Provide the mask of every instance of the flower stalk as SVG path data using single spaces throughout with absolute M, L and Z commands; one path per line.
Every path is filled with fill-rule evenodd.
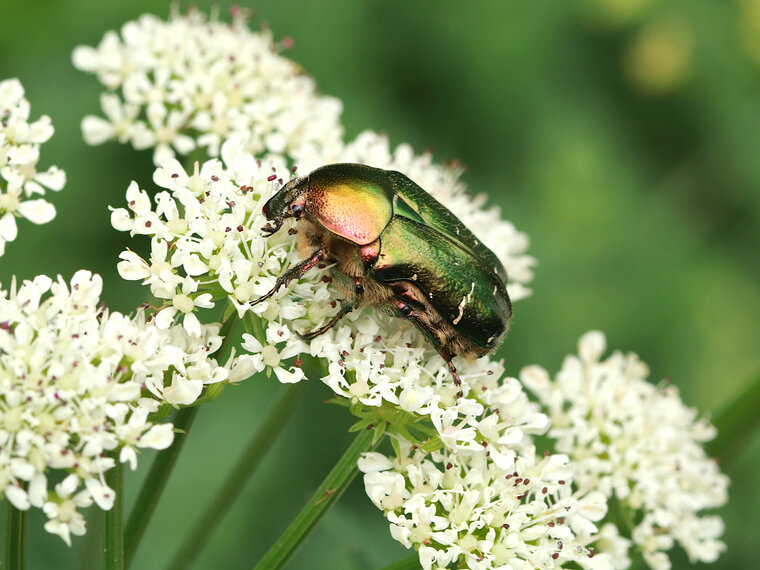
M 359 433 L 304 507 L 291 524 L 264 556 L 255 567 L 256 570 L 270 570 L 281 568 L 296 551 L 323 516 L 337 501 L 350 484 L 358 472 L 357 463 L 360 456 L 372 448 L 373 431 L 366 430 Z
M 23 570 L 26 566 L 25 534 L 26 526 L 26 511 L 18 509 L 8 502 L 7 507 L 6 551 L 5 554 L 5 568 L 12 570 Z
M 199 406 L 179 409 L 173 421 L 174 426 L 182 435 L 176 437 L 170 447 L 158 455 L 154 461 L 138 496 L 125 529 L 125 541 L 124 554 L 127 568 L 131 562 L 134 556 L 168 480 L 181 450 L 187 438 L 187 434 L 199 410 Z M 220 332 L 223 338 L 222 343 L 217 352 L 220 359 L 225 358 L 230 351 L 234 330 L 240 319 L 233 312 L 224 323 Z
M 106 512 L 105 519 L 104 550 L 104 570 L 123 570 L 125 566 L 123 522 L 124 510 L 124 499 L 123 495 L 124 483 L 123 465 L 118 459 L 118 453 L 111 452 L 116 465 L 105 473 L 106 482 L 115 494 L 113 507 Z
M 283 425 L 290 417 L 290 413 L 306 385 L 305 381 L 294 385 L 287 385 L 282 388 L 278 397 L 219 491 L 195 524 L 193 530 L 189 532 L 169 568 L 178 569 L 189 568 L 210 539 L 215 529 L 222 520 L 262 460 L 281 431 Z
M 137 498 L 125 528 L 124 556 L 127 568 L 131 564 L 137 549 L 153 514 L 182 448 L 187 438 L 187 434 L 198 412 L 198 407 L 181 408 L 177 413 L 173 422 L 176 430 L 181 430 L 170 447 L 157 455 L 148 474 Z

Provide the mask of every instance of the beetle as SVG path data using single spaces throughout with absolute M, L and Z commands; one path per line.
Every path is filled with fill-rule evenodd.
M 340 163 L 319 167 L 306 176 L 290 180 L 263 206 L 262 211 L 269 222 L 262 229 L 267 237 L 278 231 L 286 218 L 295 218 L 298 224 L 299 250 L 304 260 L 281 274 L 270 291 L 252 302 L 259 303 L 321 263 L 330 263 L 335 282 L 345 295 L 338 313 L 321 327 L 299 334 L 306 340 L 312 339 L 336 325 L 343 316 L 360 306 L 374 306 L 415 325 L 447 363 L 462 397 L 461 382 L 452 360 L 458 354 L 470 359 L 486 355 L 498 346 L 507 329 L 513 311 L 506 287 L 507 273 L 500 261 L 455 215 L 402 173 L 353 163 Z

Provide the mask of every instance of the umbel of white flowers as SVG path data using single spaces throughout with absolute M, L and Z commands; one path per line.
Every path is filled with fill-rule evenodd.
M 37 170 L 41 144 L 49 140 L 54 131 L 50 118 L 46 115 L 33 122 L 29 122 L 30 104 L 24 97 L 24 88 L 18 79 L 0 80 L 0 256 L 4 255 L 6 243 L 16 240 L 18 232 L 16 218 L 24 218 L 36 224 L 43 224 L 52 220 L 56 213 L 54 206 L 42 198 L 31 198 L 44 195 L 47 189 L 57 191 L 62 189 L 66 180 L 65 173 L 54 166 L 42 172 Z
M 115 139 L 139 149 L 154 148 L 156 161 L 202 148 L 211 156 L 217 156 L 224 140 L 240 137 L 248 150 L 258 155 L 274 154 L 287 155 L 297 160 L 320 156 L 341 144 L 343 133 L 339 120 L 342 106 L 338 99 L 317 95 L 315 81 L 292 61 L 280 55 L 269 31 L 250 32 L 244 11 L 236 11 L 231 25 L 191 10 L 186 16 L 174 12 L 167 22 L 148 14 L 124 25 L 120 35 L 110 30 L 96 48 L 81 46 L 74 51 L 73 62 L 77 68 L 95 74 L 108 91 L 101 96 L 101 106 L 106 118 L 87 116 L 82 123 L 85 140 L 92 145 Z
M 86 271 L 78 271 L 68 283 L 42 276 L 5 290 L 0 285 L 0 491 L 17 509 L 41 508 L 49 519 L 44 527 L 70 544 L 70 534 L 82 535 L 86 525 L 79 508 L 95 503 L 105 511 L 112 507 L 115 493 L 104 482 L 103 474 L 119 461 L 136 469 L 138 448 L 165 449 L 174 440 L 172 423 L 155 423 L 147 419 L 161 404 L 187 400 L 187 391 L 199 392 L 204 383 L 223 381 L 228 372 L 207 355 L 221 344 L 217 326 L 205 326 L 199 336 L 191 336 L 180 326 L 161 329 L 147 322 L 141 310 L 134 318 L 106 310 L 99 302 L 103 279 Z M 52 485 L 50 475 L 64 473 L 62 482 Z
M 579 356 L 568 356 L 553 382 L 543 368 L 536 366 L 525 368 L 520 375 L 523 382 L 537 397 L 551 419 L 552 426 L 548 433 L 557 451 L 568 455 L 575 465 L 575 485 L 582 489 L 597 489 L 609 498 L 616 497 L 638 522 L 633 529 L 632 540 L 652 569 L 663 570 L 671 568 L 666 552 L 677 542 L 686 551 L 692 561 L 713 562 L 726 547 L 719 539 L 723 531 L 722 519 L 716 515 L 700 513 L 725 505 L 729 479 L 721 473 L 717 463 L 706 455 L 701 445 L 715 437 L 716 429 L 681 401 L 676 387 L 672 385 L 655 386 L 646 381 L 649 370 L 636 354 L 616 352 L 602 360 L 607 341 L 601 332 L 592 331 L 579 340 Z
M 537 568 L 562 568 L 569 564 L 592 570 L 624 568 L 628 561 L 625 555 L 628 541 L 619 536 L 614 525 L 607 525 L 599 534 L 595 521 L 601 520 L 607 512 L 605 497 L 599 492 L 572 493 L 572 467 L 566 455 L 549 455 L 539 459 L 527 441 L 514 447 L 521 450 L 508 468 L 501 468 L 488 454 L 443 450 L 430 453 L 399 438 L 394 441 L 395 457 L 390 458 L 378 453 L 366 453 L 358 464 L 363 473 L 367 494 L 388 519 L 392 536 L 406 547 L 417 549 L 423 569 L 445 568 L 453 564 L 475 570 L 494 568 L 529 570 Z M 602 543 L 603 553 L 594 543 Z

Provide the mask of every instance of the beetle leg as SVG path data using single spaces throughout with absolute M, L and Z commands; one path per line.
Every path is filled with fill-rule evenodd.
M 296 333 L 302 340 L 311 340 L 324 333 L 333 327 L 347 314 L 355 309 L 359 305 L 358 300 L 349 301 L 345 300 L 341 302 L 341 307 L 338 313 L 331 318 L 326 324 L 316 329 L 314 329 L 300 333 Z
M 311 340 L 327 331 L 334 326 L 347 314 L 352 311 L 360 305 L 360 299 L 364 292 L 364 287 L 361 281 L 357 279 L 354 286 L 355 297 L 351 300 L 345 300 L 341 302 L 341 307 L 338 313 L 334 316 L 322 327 L 301 333 L 296 333 L 302 340 Z
M 278 277 L 274 287 L 269 292 L 252 302 L 252 306 L 257 304 L 269 298 L 282 287 L 288 285 L 291 280 L 301 277 L 326 257 L 326 252 L 324 248 L 319 248 L 307 259 L 294 266 Z
M 452 374 L 455 385 L 458 389 L 457 398 L 463 398 L 462 383 L 455 366 L 453 363 L 453 359 L 456 355 L 447 348 L 443 346 L 435 334 L 423 320 L 416 316 L 414 309 L 410 305 L 403 301 L 396 299 L 395 306 L 399 315 L 411 321 L 426 338 L 444 360 L 448 366 Z
M 283 223 L 283 218 L 275 218 L 273 221 L 274 227 L 270 226 L 268 221 L 266 226 L 261 227 L 262 232 L 264 232 L 264 237 L 268 237 L 272 235 L 278 231 L 282 227 Z

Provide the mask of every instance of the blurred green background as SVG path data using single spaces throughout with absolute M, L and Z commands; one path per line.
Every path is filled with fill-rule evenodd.
M 539 259 L 532 297 L 517 304 L 510 337 L 500 350 L 510 375 L 535 362 L 554 372 L 582 333 L 595 327 L 607 332 L 609 347 L 636 351 L 651 365 L 653 381 L 668 377 L 680 387 L 684 401 L 709 414 L 733 399 L 760 369 L 760 0 L 713 0 L 397 1 L 329 0 L 302 2 L 269 0 L 250 3 L 258 15 L 252 26 L 267 21 L 278 39 L 293 36 L 296 46 L 286 54 L 315 76 L 323 92 L 342 99 L 348 139 L 367 128 L 387 132 L 393 145 L 408 141 L 419 151 L 432 147 L 438 160 L 460 159 L 467 167 L 464 179 L 474 193 L 485 192 L 531 240 L 530 253 Z M 127 312 L 143 299 L 143 287 L 119 280 L 114 263 L 128 239 L 110 228 L 107 205 L 121 205 L 130 179 L 151 186 L 151 156 L 113 143 L 92 149 L 82 142 L 79 125 L 84 114 L 99 112 L 97 80 L 74 70 L 69 60 L 74 46 L 98 43 L 104 32 L 150 11 L 166 17 L 170 4 L 146 0 L 92 4 L 90 0 L 3 0 L 0 4 L 0 78 L 21 78 L 34 115 L 50 114 L 57 133 L 42 149 L 41 166 L 58 165 L 69 174 L 66 189 L 49 197 L 59 212 L 54 222 L 40 228 L 22 221 L 19 236 L 0 260 L 0 281 L 61 273 L 68 278 L 79 267 L 102 273 L 106 282 L 104 297 L 110 306 Z M 345 429 L 352 422 L 343 409 L 322 403 L 331 393 L 318 382 L 312 382 L 286 429 L 199 560 L 196 568 L 249 568 L 278 536 L 351 440 Z M 279 387 L 263 377 L 229 389 L 201 411 L 133 567 L 163 568 L 241 450 Z M 382 566 L 408 555 L 389 535 L 386 523 L 356 482 L 292 561 L 291 568 L 365 569 Z M 725 467 L 732 479 L 732 503 L 723 510 L 728 550 L 713 568 L 755 568 L 760 552 L 758 540 L 760 438 L 754 436 L 740 459 Z M 99 567 L 100 560 L 84 561 L 81 538 L 69 550 L 59 538 L 41 531 L 43 517 L 33 512 L 30 523 L 30 568 Z M 152 456 L 144 452 L 138 472 L 127 476 L 127 502 L 132 501 Z M 675 569 L 689 567 L 684 555 L 673 555 Z M 230 3 L 218 2 L 225 17 Z

